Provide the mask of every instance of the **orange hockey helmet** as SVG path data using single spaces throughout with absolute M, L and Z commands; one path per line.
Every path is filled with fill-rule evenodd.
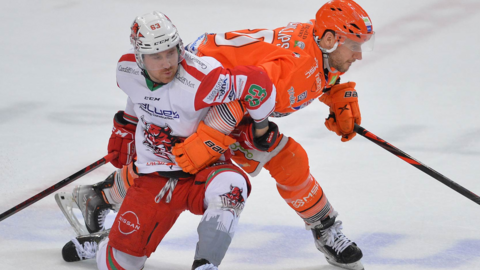
M 316 20 L 315 27 L 316 35 L 320 38 L 324 35 L 325 31 L 330 30 L 334 31 L 339 45 L 346 45 L 353 51 L 367 51 L 373 49 L 374 34 L 373 27 L 370 18 L 363 8 L 355 2 L 351 0 L 331 0 L 321 7 L 316 14 Z

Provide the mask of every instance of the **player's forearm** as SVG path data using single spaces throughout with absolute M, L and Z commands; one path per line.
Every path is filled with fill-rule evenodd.
M 265 134 L 268 130 L 269 128 L 268 123 L 268 119 L 265 120 L 265 121 L 267 125 L 263 126 L 265 127 L 259 127 L 256 123 L 255 125 L 255 129 L 254 136 L 255 138 L 260 137 Z

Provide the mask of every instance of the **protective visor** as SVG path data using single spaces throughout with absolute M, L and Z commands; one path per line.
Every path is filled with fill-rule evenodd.
M 370 34 L 363 34 L 347 33 L 337 32 L 336 35 L 337 41 L 339 45 L 344 46 L 348 48 L 354 52 L 361 52 L 372 51 L 374 47 L 375 31 Z

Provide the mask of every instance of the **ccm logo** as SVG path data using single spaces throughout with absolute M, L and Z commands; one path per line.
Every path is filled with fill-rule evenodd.
M 344 97 L 345 98 L 354 97 L 358 97 L 358 95 L 356 91 L 346 91 Z
M 114 134 L 124 138 L 128 135 L 130 135 L 130 133 L 126 132 L 122 132 L 122 131 L 114 127 L 113 126 L 113 130 Z

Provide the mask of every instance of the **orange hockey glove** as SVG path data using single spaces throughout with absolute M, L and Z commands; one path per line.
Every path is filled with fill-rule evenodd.
M 319 99 L 330 107 L 330 116 L 326 119 L 325 124 L 328 129 L 336 133 L 337 135 L 342 136 L 341 141 L 344 142 L 351 140 L 356 134 L 354 131 L 354 123 L 361 125 L 361 115 L 358 103 L 358 95 L 355 89 L 356 84 L 353 82 L 347 82 L 349 83 L 340 84 L 333 86 L 330 91 L 321 96 Z
M 216 161 L 220 158 L 220 156 L 228 150 L 229 145 L 235 143 L 235 139 L 228 136 L 219 131 L 208 126 L 201 120 L 196 132 L 190 136 L 182 143 L 176 144 L 172 149 L 172 154 L 174 154 L 176 158 L 176 162 L 183 170 L 183 171 L 191 174 L 195 174 L 202 169 Z

